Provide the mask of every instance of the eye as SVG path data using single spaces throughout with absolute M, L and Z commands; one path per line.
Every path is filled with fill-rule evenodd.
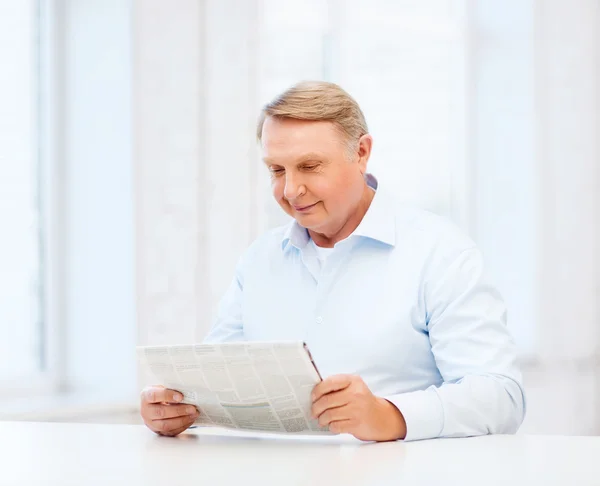
M 269 170 L 270 171 L 272 175 L 281 175 L 285 170 L 285 169 L 278 167 L 270 167 Z
M 309 164 L 311 165 L 307 165 L 303 166 L 303 169 L 309 171 L 313 171 L 319 168 L 319 165 L 317 164 Z

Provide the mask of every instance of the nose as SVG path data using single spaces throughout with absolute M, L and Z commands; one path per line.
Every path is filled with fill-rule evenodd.
M 306 191 L 302 182 L 297 176 L 286 173 L 285 179 L 284 196 L 287 200 L 293 200 L 306 192 Z

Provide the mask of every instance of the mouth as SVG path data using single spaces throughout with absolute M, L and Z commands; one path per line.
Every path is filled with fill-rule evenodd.
M 311 205 L 305 206 L 299 206 L 293 205 L 294 210 L 298 212 L 306 212 L 315 207 L 318 203 L 318 202 Z

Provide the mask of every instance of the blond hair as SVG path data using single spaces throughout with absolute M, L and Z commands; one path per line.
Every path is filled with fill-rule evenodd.
M 305 81 L 296 84 L 279 95 L 263 107 L 258 121 L 256 135 L 259 142 L 261 141 L 263 125 L 267 117 L 287 118 L 310 121 L 331 121 L 353 148 L 361 137 L 368 133 L 368 128 L 363 114 L 357 102 L 345 91 L 339 86 L 333 83 L 321 81 Z

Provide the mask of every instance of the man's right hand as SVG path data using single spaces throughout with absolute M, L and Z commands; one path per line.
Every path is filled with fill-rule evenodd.
M 161 435 L 170 436 L 176 436 L 191 426 L 198 417 L 199 413 L 196 407 L 192 405 L 179 404 L 184 397 L 180 392 L 160 386 L 151 386 L 144 389 L 141 394 L 141 415 L 146 426 L 156 433 Z

